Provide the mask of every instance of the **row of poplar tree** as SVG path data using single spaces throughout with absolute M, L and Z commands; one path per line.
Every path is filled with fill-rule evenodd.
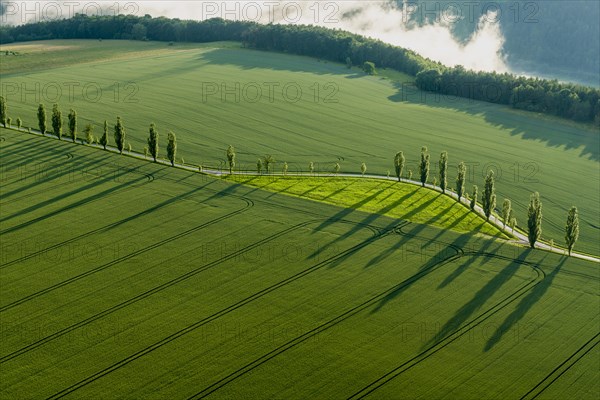
M 539 193 L 535 192 L 530 197 L 527 216 L 528 236 L 530 247 L 534 248 L 542 233 L 542 204 Z M 484 214 L 487 222 L 496 206 L 494 171 L 490 170 L 485 178 L 484 189 L 481 201 Z M 578 207 L 572 206 L 568 213 L 565 229 L 565 242 L 570 255 L 579 235 Z M 465 163 L 461 161 L 458 166 L 458 171 L 456 179 L 456 187 L 457 199 L 460 203 L 463 196 L 469 201 L 469 195 L 465 191 L 467 168 Z M 420 181 L 423 187 L 428 182 L 430 171 L 430 157 L 427 147 L 421 147 L 419 167 Z M 439 183 L 442 193 L 446 193 L 448 177 L 448 154 L 445 150 L 440 155 L 438 172 L 439 176 Z M 505 228 L 508 223 L 513 231 L 517 224 L 512 207 L 511 200 L 505 198 L 500 215 Z M 405 162 L 404 154 L 401 150 L 394 156 L 394 164 L 396 177 L 401 180 Z M 470 208 L 474 211 L 477 204 L 478 194 L 478 185 L 473 185 L 472 193 L 470 199 Z M 412 171 L 409 171 L 409 180 L 412 176 Z M 434 187 L 438 181 L 434 177 Z
M 52 130 L 48 132 L 47 113 L 44 104 L 40 103 L 37 110 L 38 129 L 43 135 L 49 132 L 55 135 L 58 139 L 62 139 L 63 135 L 63 116 L 58 104 L 53 105 L 51 116 L 51 126 Z M 95 137 L 93 133 L 94 126 L 90 124 L 86 125 L 83 131 L 85 137 L 82 142 L 85 140 L 88 144 L 100 144 L 106 150 L 109 143 L 109 126 L 108 121 L 104 120 L 103 134 L 99 138 Z M 146 157 L 150 154 L 156 162 L 158 155 L 159 145 L 158 141 L 159 137 L 158 132 L 154 123 L 151 123 L 149 130 L 148 145 L 144 150 Z M 125 149 L 126 137 L 126 131 L 121 117 L 117 117 L 116 123 L 113 128 L 113 133 L 115 145 L 121 155 Z M 67 119 L 68 137 L 75 143 L 78 139 L 78 126 L 77 113 L 74 109 L 70 109 Z M 174 167 L 177 149 L 177 143 L 176 136 L 173 132 L 169 131 L 167 139 L 167 158 Z M 12 123 L 12 119 L 8 116 L 7 107 L 7 103 L 4 97 L 0 97 L 0 122 L 5 127 L 11 127 Z M 16 122 L 17 129 L 21 129 L 22 125 L 22 120 L 17 117 Z M 132 152 L 131 144 L 127 143 L 127 151 Z
M 535 248 L 535 243 L 540 239 L 542 231 L 542 203 L 538 192 L 531 194 L 527 216 L 528 238 L 531 248 Z M 486 177 L 481 201 L 484 214 L 488 222 L 496 206 L 496 201 L 494 172 L 490 170 Z M 565 231 L 565 240 L 567 248 L 570 255 L 579 235 L 578 209 L 573 205 L 568 213 Z M 156 163 L 159 151 L 159 134 L 156 126 L 153 122 L 149 128 L 148 144 L 144 151 L 146 158 L 149 154 Z M 469 195 L 465 191 L 467 168 L 464 162 L 459 162 L 456 180 L 456 192 L 459 203 L 464 196 L 469 202 Z M 430 157 L 427 147 L 422 147 L 419 166 L 420 181 L 423 187 L 428 183 L 430 171 Z M 101 144 L 105 150 L 108 144 L 109 125 L 105 120 L 103 134 L 99 140 L 93 136 L 93 125 L 89 124 L 84 128 L 87 144 Z M 440 154 L 439 165 L 439 186 L 444 194 L 446 193 L 448 177 L 448 153 L 445 151 Z M 517 223 L 510 199 L 504 199 L 501 214 L 504 227 L 508 224 L 514 232 Z M 126 131 L 121 118 L 118 117 L 113 129 L 115 143 L 118 150 L 122 155 L 125 145 Z M 51 119 L 53 133 L 59 140 L 62 136 L 62 127 L 63 119 L 58 104 L 53 104 Z M 169 130 L 167 146 L 167 157 L 174 167 L 177 148 L 177 143 L 175 134 Z M 68 126 L 69 136 L 75 143 L 77 139 L 77 112 L 71 108 L 68 117 Z M 406 161 L 402 150 L 394 156 L 395 175 L 401 181 Z M 44 135 L 47 130 L 47 118 L 44 104 L 40 103 L 37 112 L 39 131 Z M 7 114 L 7 105 L 4 98 L 0 96 L 0 121 L 5 127 L 10 126 L 12 121 Z M 263 164 L 268 172 L 274 161 L 273 157 L 269 155 L 257 161 L 257 171 L 260 175 Z M 227 157 L 231 174 L 235 165 L 236 154 L 233 146 L 229 146 L 227 150 Z M 475 212 L 478 198 L 478 186 L 474 184 L 470 198 L 470 209 Z M 363 161 L 361 171 L 364 176 L 366 170 L 366 165 Z M 314 173 L 314 163 L 310 162 L 309 171 Z M 18 117 L 16 126 L 21 129 L 22 122 Z M 335 172 L 339 173 L 340 167 L 338 162 L 335 166 Z M 408 171 L 408 179 L 412 180 L 412 170 Z M 284 175 L 287 171 L 287 162 L 284 166 Z M 438 183 L 435 177 L 433 181 L 434 187 Z M 132 152 L 130 143 L 127 151 Z

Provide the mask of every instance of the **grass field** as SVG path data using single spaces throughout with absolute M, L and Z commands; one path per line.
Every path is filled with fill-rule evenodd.
M 478 233 L 505 238 L 507 237 L 493 225 L 485 223 L 484 219 L 449 197 L 433 191 L 414 185 L 371 179 L 336 177 L 332 176 L 314 177 L 272 176 L 234 176 L 226 178 L 233 182 L 244 184 L 275 192 L 332 204 L 351 210 L 359 210 L 379 215 L 385 215 L 390 217 L 452 230 L 462 233 Z
M 157 123 L 164 144 L 167 131 L 172 129 L 178 136 L 179 154 L 189 163 L 218 167 L 224 163 L 226 146 L 236 145 L 239 169 L 253 169 L 259 156 L 271 153 L 279 162 L 288 161 L 291 171 L 306 170 L 309 161 L 313 161 L 319 171 L 331 171 L 335 162 L 341 162 L 342 172 L 358 172 L 363 161 L 368 165 L 369 173 L 384 174 L 393 168 L 391 162 L 396 151 L 404 150 L 408 167 L 416 175 L 420 146 L 427 145 L 432 155 L 432 179 L 436 174 L 437 158 L 441 151 L 448 150 L 450 163 L 450 186 L 454 186 L 455 166 L 463 159 L 469 167 L 469 192 L 474 182 L 482 191 L 484 174 L 491 168 L 496 171 L 498 208 L 505 197 L 512 199 L 519 226 L 525 226 L 527 202 L 532 191 L 541 192 L 544 213 L 543 238 L 562 244 L 567 210 L 574 204 L 580 209 L 581 235 L 576 250 L 600 255 L 600 182 L 598 178 L 600 139 L 597 128 L 512 110 L 508 108 L 464 99 L 437 98 L 414 90 L 411 85 L 412 78 L 386 71 L 376 77 L 367 77 L 356 69 L 313 59 L 237 48 L 235 43 L 199 45 L 112 41 L 50 41 L 0 47 L 18 51 L 20 56 L 3 56 L 0 71 L 3 75 L 2 89 L 9 102 L 9 113 L 13 120 L 20 116 L 26 126 L 37 126 L 36 109 L 38 101 L 45 102 L 49 112 L 53 101 L 59 101 L 65 117 L 71 106 L 78 111 L 81 128 L 87 123 L 95 123 L 97 136 L 105 119 L 113 123 L 118 114 L 124 118 L 129 141 L 135 150 L 142 151 L 150 122 Z
M 494 239 L 472 236 L 262 190 L 64 142 L 4 130 L 0 131 L 0 229 L 2 261 L 0 267 L 0 390 L 4 398 L 387 398 L 391 397 L 485 399 L 572 397 L 595 400 L 600 394 L 597 377 L 600 322 L 597 318 L 600 274 L 597 264 L 507 245 Z

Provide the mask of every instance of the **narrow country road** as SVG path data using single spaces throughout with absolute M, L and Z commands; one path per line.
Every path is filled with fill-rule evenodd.
M 364 178 L 393 181 L 397 182 L 398 178 L 379 175 L 347 173 L 340 173 L 336 175 L 332 173 L 326 174 L 294 173 L 287 173 L 286 176 L 339 176 L 351 178 Z M 495 225 L 500 230 L 508 235 L 517 238 L 515 242 L 529 247 L 529 241 L 527 235 L 517 230 L 514 231 L 504 226 L 502 220 L 493 214 L 490 217 L 489 222 Z M 534 247 L 558 254 L 566 255 L 566 250 L 554 247 L 538 241 Z M 203 169 L 201 172 L 205 174 L 220 177 L 229 175 L 229 170 Z M 580 253 L 572 252 L 571 257 L 600 263 L 600 258 Z M 40 131 L 32 129 L 29 130 L 13 128 L 9 128 L 12 130 L 29 133 L 56 139 L 55 135 L 48 133 L 42 134 Z M 147 161 L 150 160 L 145 155 L 135 152 L 129 152 L 124 150 L 123 155 Z M 200 172 L 198 167 L 175 163 L 175 167 L 193 172 Z M 103 146 L 98 144 L 88 144 L 82 139 L 77 139 L 76 143 L 96 148 L 103 149 Z M 256 176 L 256 172 L 240 171 L 234 171 L 232 175 Z M 418 186 L 422 186 L 420 182 L 401 178 L 401 182 Z M 459 196 L 454 192 L 447 189 L 445 194 L 457 200 Z M 441 188 L 426 183 L 425 187 L 441 193 Z M 484 218 L 484 211 L 480 205 L 476 205 L 475 210 L 478 214 Z M 157 159 L 156 163 L 171 166 L 171 163 L 163 159 Z M 114 153 L 118 153 L 118 149 L 108 145 L 106 150 Z M 467 207 L 471 206 L 464 197 L 459 201 Z M 282 176 L 285 174 L 279 173 L 272 173 L 268 176 Z M 73 141 L 65 137 L 64 141 L 71 142 Z

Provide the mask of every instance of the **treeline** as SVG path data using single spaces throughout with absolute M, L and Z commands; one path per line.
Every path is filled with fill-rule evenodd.
M 149 14 L 142 17 L 130 15 L 106 16 L 88 16 L 84 14 L 77 14 L 73 18 L 13 26 L 6 26 L 0 27 L 0 43 L 5 44 L 13 42 L 58 39 L 96 39 L 141 40 L 185 42 L 241 41 L 242 33 L 256 24 L 249 22 L 214 19 L 202 21 L 171 19 L 164 17 L 152 18 Z
M 600 90 L 575 84 L 565 83 L 534 78 L 518 77 L 508 73 L 480 72 L 465 70 L 461 65 L 453 68 L 432 68 L 422 71 L 417 74 L 416 84 L 420 89 L 439 93 L 445 95 L 462 97 L 494 103 L 509 105 L 517 109 L 548 114 L 583 122 L 591 122 L 600 123 Z
M 352 65 L 362 65 L 366 62 L 372 62 L 379 68 L 389 68 L 417 77 L 416 84 L 419 89 L 438 93 L 511 106 L 518 109 L 549 114 L 578 121 L 600 123 L 600 90 L 579 85 L 532 78 L 519 77 L 505 73 L 474 72 L 459 66 L 451 68 L 422 57 L 412 51 L 344 31 L 313 26 L 299 25 L 262 25 L 250 22 L 215 19 L 198 21 L 133 16 L 95 16 L 77 15 L 70 19 L 43 22 L 12 27 L 0 27 L 0 43 L 47 39 L 125 39 L 182 42 L 241 41 L 245 47 L 314 57 Z
M 344 31 L 314 26 L 298 25 L 271 25 L 254 25 L 245 32 L 242 38 L 244 46 L 257 49 L 283 52 L 320 58 L 336 62 L 347 63 L 349 58 L 350 64 L 362 66 L 367 61 L 375 63 L 378 68 L 388 68 L 397 70 L 414 76 L 420 71 L 430 68 L 443 68 L 442 64 L 424 58 L 413 51 Z

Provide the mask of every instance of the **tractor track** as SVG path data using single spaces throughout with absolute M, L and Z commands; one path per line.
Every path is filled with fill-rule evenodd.
M 244 207 L 194 227 L 165 239 L 161 240 L 134 252 L 116 259 L 80 274 L 58 283 L 13 302 L 1 307 L 0 308 L 0 313 L 8 310 L 33 299 L 41 296 L 72 283 L 106 269 L 118 264 L 124 261 L 140 255 L 166 244 L 189 235 L 207 227 L 240 214 L 253 207 L 254 203 L 250 199 L 242 198 L 247 203 Z
M 145 185 L 154 180 L 154 177 L 146 176 L 146 174 L 142 174 L 143 178 L 137 179 L 132 182 L 125 183 L 111 188 L 87 198 L 80 200 L 44 215 L 32 219 L 2 230 L 0 231 L 0 235 L 7 234 L 21 229 L 35 223 L 45 220 L 63 212 L 85 205 L 88 205 L 106 198 L 117 193 L 121 194 L 137 188 L 141 184 Z M 10 216 L 2 218 L 0 224 L 5 222 L 10 219 L 14 218 L 14 214 Z M 102 183 L 108 183 L 112 178 L 110 179 L 104 179 Z M 120 176 L 127 174 L 129 171 L 119 175 Z M 140 182 L 145 178 L 147 182 Z M 33 206 L 29 207 L 33 212 Z
M 279 238 L 285 235 L 316 222 L 320 222 L 320 220 L 311 220 L 292 226 L 249 245 L 244 248 L 212 261 L 204 265 L 152 288 L 118 304 L 93 315 L 79 322 L 54 333 L 11 353 L 4 356 L 0 357 L 0 364 L 7 362 L 71 332 L 77 329 L 81 328 L 110 314 L 126 307 L 184 281 L 204 271 L 214 267 L 226 261 L 233 259 L 254 249 Z M 374 237 L 381 235 L 380 231 L 372 227 L 365 227 L 372 231 Z M 355 224 L 351 222 L 340 220 L 339 223 Z
M 117 370 L 135 360 L 193 331 L 198 328 L 246 305 L 247 304 L 260 298 L 271 292 L 287 285 L 338 260 L 342 259 L 386 236 L 393 232 L 393 228 L 386 231 L 382 231 L 375 229 L 376 234 L 370 238 L 331 257 L 301 271 L 287 278 L 237 302 L 180 330 L 109 366 L 66 388 L 49 397 L 49 399 L 56 399 L 61 398 Z M 311 223 L 316 221 L 308 221 L 300 225 Z
M 193 395 L 187 399 L 192 399 L 203 398 L 209 395 L 272 359 L 288 350 L 297 346 L 314 336 L 327 330 L 366 309 L 382 299 L 387 295 L 410 285 L 437 269 L 463 257 L 463 250 L 457 246 L 449 245 L 456 253 L 441 260 L 420 271 L 396 285 L 385 290 L 330 320 L 291 340 L 238 369 L 230 374 Z M 400 230 L 395 230 L 396 233 Z
M 0 200 L 0 206 L 4 206 L 8 204 L 11 204 L 48 191 L 48 189 L 41 189 L 36 191 L 30 192 L 21 196 L 2 201 Z M 72 180 L 54 185 L 53 184 L 53 189 L 66 185 L 82 182 L 90 182 L 84 178 L 80 178 L 79 180 Z M 146 177 L 147 181 L 146 183 L 142 183 L 144 184 L 153 182 L 155 179 L 153 173 L 143 173 L 139 174 Z M 132 187 L 137 187 L 140 185 L 136 184 Z M 0 195 L 0 199 L 6 196 Z
M 542 393 L 587 354 L 600 343 L 600 333 L 596 333 L 596 335 L 590 339 L 576 351 L 564 361 L 560 364 L 535 386 L 519 399 L 523 400 L 529 400 L 537 398 Z
M 61 247 L 85 238 L 108 231 L 133 219 L 147 214 L 147 210 L 142 212 L 132 215 L 124 219 L 87 232 L 51 246 L 45 247 L 44 249 L 33 252 L 25 256 L 23 256 L 0 265 L 0 270 L 38 256 L 47 252 Z M 192 186 L 195 188 L 209 191 L 214 194 L 218 194 L 218 191 L 212 189 L 198 186 Z M 228 195 L 241 200 L 253 202 L 250 200 L 240 196 L 228 194 Z M 194 193 L 190 192 L 185 194 L 187 196 Z M 151 209 L 154 211 L 159 208 L 164 208 L 162 207 L 161 207 Z M 186 199 L 185 195 L 182 199 Z
M 404 362 L 353 394 L 347 399 L 361 399 L 372 393 L 397 377 L 406 371 L 444 348 L 510 304 L 517 299 L 525 294 L 532 288 L 541 282 L 545 279 L 545 273 L 536 264 L 521 260 L 516 260 L 509 257 L 489 253 L 473 251 L 474 252 L 466 252 L 465 255 L 500 259 L 531 267 L 537 274 L 536 278 L 521 287 L 470 321 L 410 359 Z

